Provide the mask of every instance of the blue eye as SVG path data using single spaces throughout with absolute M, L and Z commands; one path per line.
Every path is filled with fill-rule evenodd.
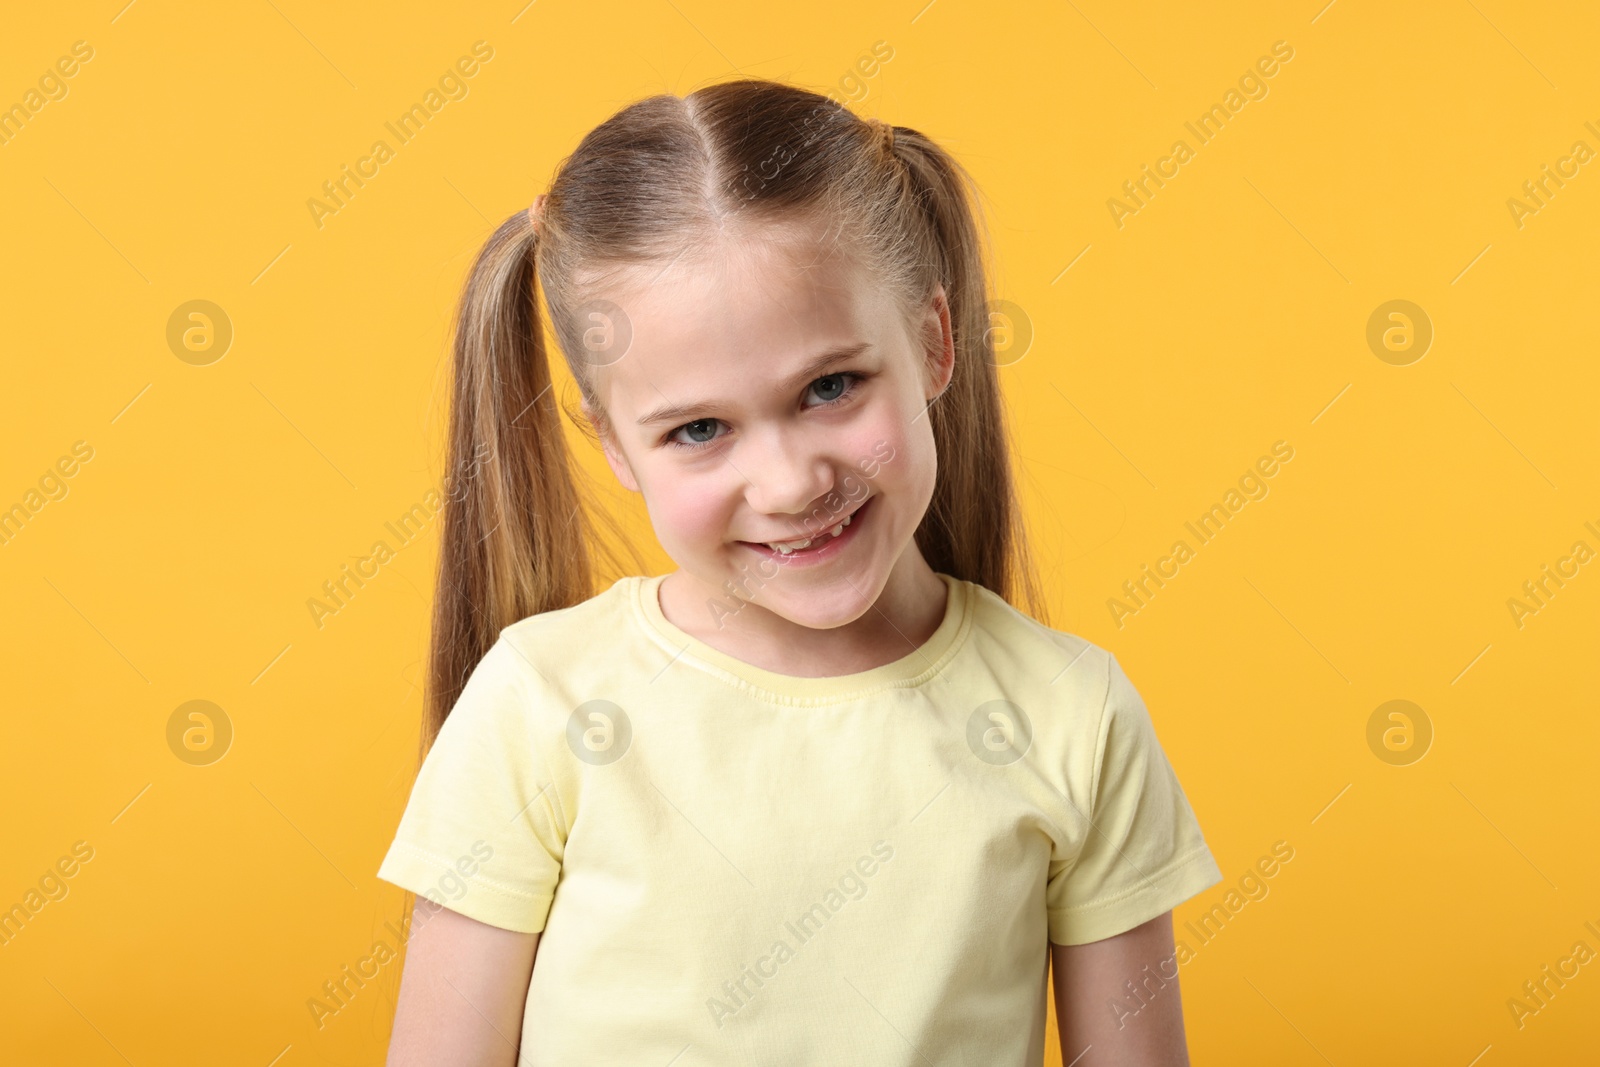
M 825 403 L 833 403 L 849 392 L 849 387 L 845 384 L 844 379 L 857 377 L 847 373 L 836 373 L 818 379 L 811 384 L 810 388 L 815 389 L 823 383 L 838 383 L 838 393 L 834 395 L 823 398 Z
M 709 447 L 715 443 L 719 435 L 715 434 L 715 427 L 721 420 L 706 418 L 684 424 L 669 432 L 665 441 L 669 446 L 682 449 L 699 450 Z M 851 372 L 838 372 L 815 380 L 806 388 L 828 394 L 822 397 L 822 403 L 806 405 L 809 408 L 821 408 L 841 403 L 855 394 L 858 383 L 867 376 Z M 689 433 L 691 441 L 678 440 L 679 433 Z M 696 434 L 710 435 L 700 437 Z
M 683 442 L 676 439 L 677 433 L 688 431 L 692 438 L 698 428 L 700 433 L 714 433 L 716 423 L 720 420 L 710 419 L 702 419 L 685 424 L 672 432 L 668 439 L 668 443 L 678 447 L 695 448 L 705 447 L 715 440 L 714 436 Z

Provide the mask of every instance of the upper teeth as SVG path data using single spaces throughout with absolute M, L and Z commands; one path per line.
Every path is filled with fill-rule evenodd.
M 781 542 L 765 542 L 767 547 L 782 554 L 787 554 L 807 548 L 816 541 L 820 539 L 820 536 L 793 541 Z M 849 525 L 853 517 L 853 513 L 827 532 L 829 536 L 838 536 L 845 526 Z

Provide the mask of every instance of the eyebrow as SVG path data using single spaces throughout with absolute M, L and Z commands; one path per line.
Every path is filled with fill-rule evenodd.
M 872 347 L 870 342 L 856 342 L 833 347 L 812 358 L 798 371 L 783 383 L 781 390 L 788 391 L 799 387 L 821 376 L 823 371 L 834 364 L 857 357 Z M 643 426 L 665 421 L 683 419 L 699 411 L 715 406 L 716 400 L 703 400 L 684 404 L 669 404 L 656 407 L 639 418 L 637 424 Z

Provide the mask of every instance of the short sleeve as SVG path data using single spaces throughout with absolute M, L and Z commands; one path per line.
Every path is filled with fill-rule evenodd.
M 534 695 L 519 651 L 502 636 L 474 669 L 421 765 L 394 839 L 377 876 L 477 921 L 512 931 L 535 933 L 543 930 L 561 868 L 566 830 L 559 799 L 534 742 L 531 713 Z
M 1091 797 L 1090 822 L 1077 857 L 1051 866 L 1046 889 L 1049 939 L 1056 944 L 1075 945 L 1104 939 L 1134 928 L 1223 880 L 1178 780 L 1157 739 L 1147 708 L 1114 656 L 1108 655 L 1108 684 L 1100 722 Z

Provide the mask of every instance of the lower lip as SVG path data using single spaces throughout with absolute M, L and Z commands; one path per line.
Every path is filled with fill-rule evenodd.
M 807 566 L 822 563 L 839 554 L 852 541 L 875 497 L 869 497 L 851 516 L 851 521 L 838 536 L 828 538 L 823 544 L 785 554 L 772 549 L 763 544 L 750 542 L 739 542 L 764 556 L 772 559 L 784 566 Z

